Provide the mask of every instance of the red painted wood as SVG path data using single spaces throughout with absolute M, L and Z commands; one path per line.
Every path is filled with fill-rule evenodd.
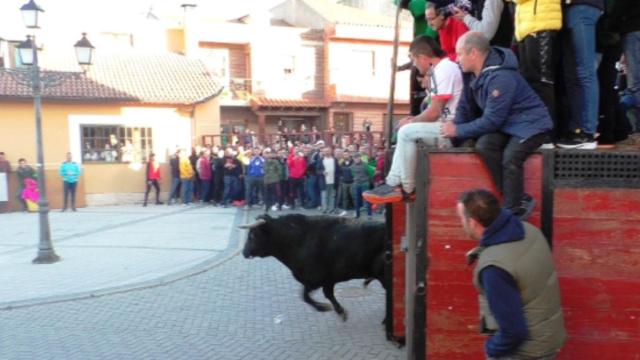
M 489 172 L 481 159 L 474 153 L 461 154 L 433 153 L 430 157 L 430 185 L 428 189 L 428 254 L 430 262 L 428 273 L 427 302 L 427 354 L 429 360 L 463 360 L 484 358 L 483 344 L 486 338 L 479 333 L 477 293 L 471 282 L 473 268 L 466 265 L 465 253 L 477 245 L 477 241 L 472 240 L 465 235 L 455 209 L 458 197 L 465 190 L 476 188 L 486 188 L 497 193 Z M 530 222 L 540 226 L 541 179 L 542 157 L 534 154 L 525 164 L 525 191 L 535 197 L 538 203 Z
M 406 314 L 405 301 L 405 254 L 401 248 L 401 239 L 405 232 L 406 222 L 406 213 L 404 204 L 392 204 L 392 240 L 393 246 L 392 261 L 393 265 L 392 269 L 392 287 L 393 322 L 392 335 L 396 338 L 405 338 L 405 318 Z
M 640 334 L 640 254 L 638 247 L 640 235 L 640 190 L 624 189 L 556 189 L 554 201 L 554 256 L 559 276 L 566 323 L 570 337 L 561 354 L 560 359 L 640 359 L 640 351 L 637 345 Z
M 618 189 L 567 189 L 557 188 L 554 197 L 554 256 L 560 281 L 564 314 L 569 337 L 559 356 L 561 360 L 583 359 L 588 360 L 640 360 L 640 351 L 637 344 L 640 337 L 640 223 L 640 190 Z M 428 211 L 428 255 L 431 263 L 428 271 L 427 326 L 427 351 L 429 359 L 463 360 L 484 358 L 483 347 L 484 337 L 478 333 L 477 293 L 471 284 L 472 268 L 465 264 L 464 253 L 475 245 L 475 241 L 468 239 L 463 232 L 455 211 L 455 204 L 460 193 L 469 188 L 484 187 L 495 191 L 487 169 L 475 153 L 457 154 L 430 153 L 430 179 Z M 394 226 L 394 335 L 404 334 L 404 254 L 399 250 L 400 238 L 404 233 L 405 217 L 405 205 L 393 206 Z M 534 225 L 540 226 L 542 157 L 534 154 L 525 165 L 525 191 L 537 198 L 538 206 L 530 220 Z

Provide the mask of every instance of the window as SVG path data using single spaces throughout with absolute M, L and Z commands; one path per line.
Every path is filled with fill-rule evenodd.
M 118 125 L 82 125 L 81 130 L 82 158 L 84 162 L 107 162 L 140 163 L 147 159 L 153 148 L 152 137 L 153 139 L 153 132 L 151 127 L 130 127 Z
M 230 54 L 229 49 L 223 48 L 217 48 L 213 49 L 203 49 L 205 59 L 209 70 L 213 76 L 221 81 L 225 86 L 229 84 L 230 80 Z

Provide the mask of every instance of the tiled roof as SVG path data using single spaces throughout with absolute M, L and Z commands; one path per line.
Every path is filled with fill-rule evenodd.
M 96 56 L 94 63 L 85 74 L 73 79 L 68 79 L 58 86 L 45 88 L 43 94 L 43 98 L 61 100 L 98 101 L 154 104 L 191 104 L 207 100 L 218 95 L 222 88 L 206 69 L 201 61 L 170 53 L 159 54 L 130 53 Z M 4 71 L 0 71 L 0 98 L 31 98 L 30 88 L 19 84 Z
M 253 97 L 251 101 L 251 105 L 255 108 L 264 107 L 287 108 L 315 108 L 328 107 L 328 105 L 324 99 L 295 99 L 277 98 L 257 97 Z

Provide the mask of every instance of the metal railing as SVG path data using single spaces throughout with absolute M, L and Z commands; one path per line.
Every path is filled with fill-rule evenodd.
M 290 133 L 279 133 L 248 134 L 242 133 L 203 135 L 201 138 L 201 145 L 224 146 L 230 146 L 232 145 L 245 147 L 250 146 L 272 146 L 276 143 L 283 147 L 289 143 L 296 145 L 309 144 L 315 144 L 319 141 L 322 140 L 326 146 L 330 146 L 336 148 L 346 148 L 351 145 L 357 144 L 359 148 L 366 146 L 368 152 L 372 153 L 375 148 L 387 147 L 385 136 L 382 131 L 357 131 L 343 132 L 322 131 L 318 132 Z

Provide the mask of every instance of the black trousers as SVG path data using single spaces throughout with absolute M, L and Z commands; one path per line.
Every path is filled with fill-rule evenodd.
M 264 184 L 264 194 L 265 212 L 268 212 L 272 206 L 277 204 L 282 205 L 279 201 L 281 189 L 280 188 L 280 182 L 275 182 L 277 183 Z
M 159 197 L 160 189 L 159 185 L 158 180 L 149 180 L 147 182 L 144 200 L 144 204 L 147 204 L 148 198 L 148 196 L 152 187 L 154 187 L 156 192 L 156 203 L 159 203 L 160 201 Z
M 64 194 L 64 202 L 63 209 L 67 209 L 68 203 L 68 199 L 70 196 L 71 202 L 71 208 L 75 210 L 76 206 L 75 204 L 76 194 L 77 182 L 63 182 Z
M 304 195 L 305 179 L 303 178 L 289 178 L 289 188 L 290 204 L 292 208 L 295 208 L 295 199 L 298 198 L 300 206 L 303 206 L 304 199 Z
M 518 52 L 520 72 L 543 102 L 547 108 L 554 122 L 555 128 L 558 129 L 555 97 L 556 69 L 558 61 L 556 54 L 558 45 L 557 36 L 557 31 L 542 31 L 526 36 L 522 41 L 518 43 Z
M 493 179 L 496 186 L 502 193 L 504 197 L 504 206 L 507 208 L 513 208 L 519 205 L 521 199 L 524 193 L 524 172 L 523 165 L 527 158 L 544 143 L 547 138 L 547 134 L 543 133 L 535 135 L 524 141 L 520 138 L 503 133 L 492 133 L 479 136 L 475 146 L 476 150 L 483 159 L 491 173 Z

